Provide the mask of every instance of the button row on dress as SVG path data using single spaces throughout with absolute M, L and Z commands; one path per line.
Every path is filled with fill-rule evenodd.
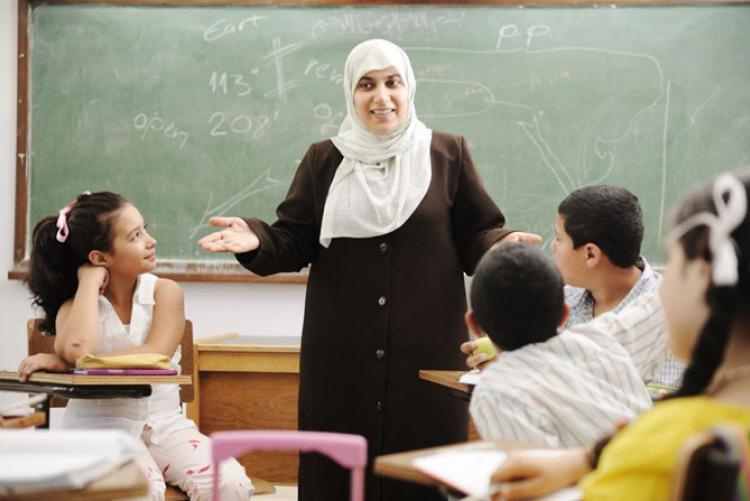
M 384 406 L 382 401 L 378 400 L 380 401 L 377 401 L 376 406 L 377 411 L 382 411 Z
M 381 360 L 384 358 L 385 354 L 385 350 L 383 349 L 377 349 L 375 355 L 376 353 L 376 356 L 377 360 Z
M 383 306 L 386 304 L 387 300 L 385 296 L 380 296 L 378 299 L 378 305 Z
M 382 253 L 386 253 L 388 250 L 388 244 L 384 242 L 382 243 L 380 243 L 379 248 L 381 252 Z

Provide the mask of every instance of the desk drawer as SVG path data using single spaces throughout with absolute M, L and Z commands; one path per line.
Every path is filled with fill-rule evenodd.
M 205 434 L 223 430 L 242 430 L 297 429 L 297 404 L 299 379 L 298 374 L 253 372 L 226 372 L 200 371 L 200 429 Z M 286 452 L 260 452 L 246 455 L 239 458 L 251 478 L 258 477 L 273 483 L 297 483 L 298 454 Z

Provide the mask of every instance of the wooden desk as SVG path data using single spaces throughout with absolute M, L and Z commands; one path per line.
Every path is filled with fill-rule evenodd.
M 199 339 L 195 344 L 196 351 L 197 379 L 194 385 L 195 401 L 188 405 L 188 415 L 198 423 L 204 435 L 223 430 L 260 429 L 297 429 L 297 408 L 299 377 L 299 336 L 242 336 L 234 334 L 210 339 Z M 238 458 L 252 478 L 257 476 L 275 483 L 297 483 L 298 454 L 293 452 L 257 452 Z
M 460 399 L 469 401 L 473 390 L 473 386 L 459 382 L 460 377 L 467 371 L 431 370 L 419 370 L 419 378 L 448 388 L 455 397 Z M 469 441 L 477 441 L 481 439 L 472 418 L 469 416 L 469 426 L 468 435 Z
M 13 371 L 0 371 L 0 391 L 10 391 L 28 393 L 44 393 L 65 398 L 88 399 L 139 398 L 151 395 L 151 384 L 190 384 L 193 378 L 188 375 L 162 376 L 97 376 L 62 373 L 36 372 L 25 382 L 18 381 L 17 373 Z M 49 425 L 49 399 L 42 406 L 46 419 L 45 427 Z
M 375 459 L 374 473 L 394 479 L 427 485 L 438 486 L 442 485 L 438 480 L 423 473 L 414 466 L 413 461 L 417 458 L 443 451 L 468 450 L 498 450 L 507 451 L 517 449 L 528 449 L 529 445 L 508 441 L 498 440 L 500 441 L 477 441 L 405 452 L 379 456 Z
M 132 461 L 127 463 L 117 470 L 99 479 L 92 482 L 82 489 L 71 491 L 49 491 L 20 494 L 0 494 L 0 501 L 36 501 L 40 499 L 52 501 L 107 501 L 115 499 L 121 499 L 147 495 L 149 486 L 146 477 Z
M 419 370 L 419 377 L 424 380 L 429 381 L 453 390 L 453 394 L 458 398 L 466 400 L 470 400 L 471 394 L 474 386 L 458 382 L 460 378 L 466 371 L 431 370 L 430 370 Z
M 41 388 L 57 386 L 63 387 L 63 391 L 80 391 L 84 395 L 88 392 L 94 392 L 97 387 L 105 387 L 110 391 L 118 391 L 124 387 L 130 386 L 147 387 L 153 384 L 176 384 L 180 385 L 191 384 L 192 378 L 188 375 L 87 375 L 63 373 L 41 372 L 36 372 L 32 374 L 27 382 L 19 383 L 16 371 L 0 371 L 0 383 L 5 384 L 15 382 L 24 385 L 38 386 Z M 121 387 L 117 390 L 113 390 L 113 386 Z M 96 397 L 91 398 L 107 398 L 109 397 Z M 120 398 L 118 396 L 108 398 Z
M 416 483 L 431 486 L 440 487 L 452 492 L 450 487 L 439 480 L 423 473 L 414 466 L 415 459 L 440 452 L 453 451 L 466 451 L 497 450 L 506 452 L 514 450 L 546 448 L 542 447 L 502 440 L 488 441 L 471 442 L 424 449 L 380 456 L 376 458 L 374 466 L 374 473 L 383 476 L 403 481 Z M 532 498 L 541 501 L 548 500 L 567 501 L 581 501 L 583 497 L 581 491 L 576 487 L 567 487 L 538 498 Z

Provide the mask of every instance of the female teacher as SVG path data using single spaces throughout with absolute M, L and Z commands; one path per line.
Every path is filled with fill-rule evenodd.
M 223 229 L 199 240 L 201 247 L 210 252 L 233 252 L 244 267 L 259 275 L 298 270 L 310 264 L 300 356 L 299 425 L 301 430 L 329 431 L 359 434 L 367 438 L 370 468 L 377 455 L 467 440 L 467 405 L 439 387 L 418 380 L 419 369 L 463 369 L 464 359 L 457 347 L 468 338 L 463 318 L 466 307 L 463 273 L 471 273 L 484 252 L 501 240 L 539 242 L 539 236 L 504 230 L 504 217 L 485 191 L 462 137 L 431 131 L 417 117 L 414 105 L 416 82 L 409 58 L 401 48 L 385 40 L 369 40 L 355 47 L 346 59 L 344 84 L 347 112 L 336 137 L 311 145 L 300 165 L 285 200 L 277 207 L 278 220 L 271 226 L 255 218 L 215 217 L 209 223 Z M 300 461 L 299 500 L 308 501 L 348 499 L 348 477 L 335 463 L 316 455 L 305 455 Z M 441 499 L 435 490 L 383 479 L 367 474 L 366 493 L 367 500 L 408 500 Z

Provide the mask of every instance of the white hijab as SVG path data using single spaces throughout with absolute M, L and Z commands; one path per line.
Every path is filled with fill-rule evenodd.
M 387 40 L 372 39 L 358 45 L 350 52 L 345 64 L 344 87 L 347 109 L 347 114 L 340 127 L 338 135 L 331 140 L 344 157 L 333 178 L 324 208 L 319 241 L 324 247 L 328 247 L 332 239 L 337 237 L 366 238 L 390 233 L 403 225 L 417 208 L 428 190 L 432 172 L 430 153 L 432 132 L 417 118 L 414 106 L 416 83 L 409 58 L 401 48 Z M 377 135 L 367 129 L 359 119 L 354 104 L 353 96 L 356 85 L 367 72 L 384 69 L 392 66 L 396 68 L 408 91 L 408 110 L 405 120 L 394 132 L 384 135 Z

